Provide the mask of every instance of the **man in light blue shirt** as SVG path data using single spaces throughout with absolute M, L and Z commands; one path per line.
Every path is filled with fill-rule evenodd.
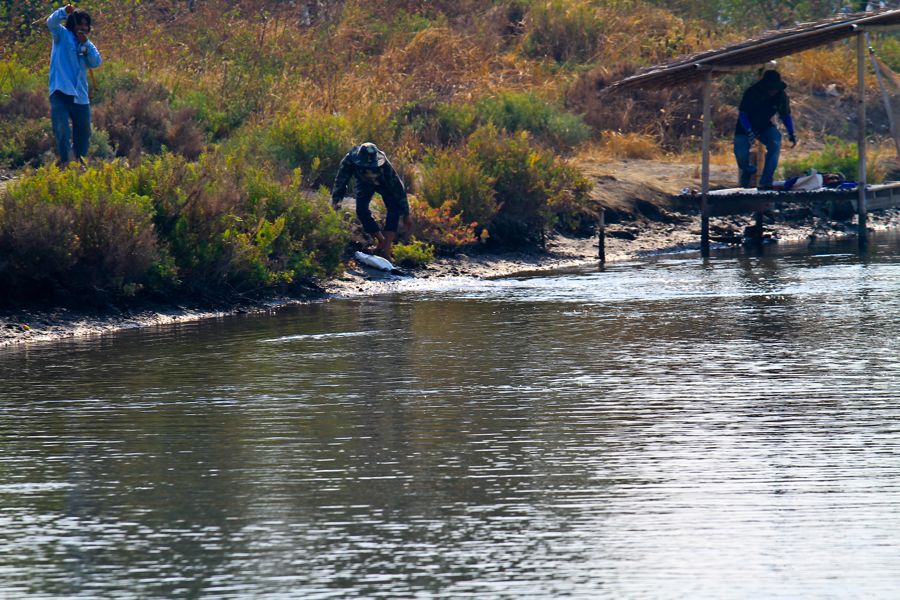
M 89 68 L 97 68 L 101 63 L 100 53 L 88 37 L 91 30 L 91 18 L 88 13 L 68 4 L 51 13 L 46 22 L 53 38 L 49 74 L 49 86 L 52 128 L 56 139 L 60 166 L 64 166 L 70 161 L 70 150 L 74 149 L 75 158 L 80 162 L 87 155 L 91 131 L 91 118 L 87 74 Z

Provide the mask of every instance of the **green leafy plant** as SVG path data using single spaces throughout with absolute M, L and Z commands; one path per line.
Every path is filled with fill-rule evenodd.
M 139 75 L 121 63 L 113 62 L 108 64 L 104 64 L 103 67 L 95 70 L 95 75 L 91 81 L 90 98 L 92 104 L 97 105 L 113 101 L 119 93 L 132 91 L 142 86 L 146 86 L 146 82 L 142 82 Z
M 494 124 L 497 128 L 513 133 L 520 131 L 529 131 L 535 138 L 543 140 L 557 148 L 570 148 L 590 138 L 590 129 L 579 116 L 564 111 L 529 92 L 506 92 L 485 99 L 478 103 L 476 110 L 480 122 Z
M 46 82 L 46 71 L 32 69 L 26 64 L 22 62 L 17 54 L 13 53 L 4 59 L 0 59 L 0 100 L 2 100 L 4 95 L 8 95 L 16 91 L 31 91 L 37 89 Z
M 567 165 L 553 154 L 532 143 L 526 131 L 512 136 L 500 134 L 492 125 L 478 129 L 469 139 L 468 149 L 481 166 L 484 173 L 491 178 L 500 208 L 489 227 L 490 239 L 496 243 L 509 246 L 543 244 L 546 230 L 554 221 L 553 206 L 572 203 L 583 204 L 592 185 L 574 168 Z
M 35 166 L 42 164 L 44 154 L 53 149 L 54 145 L 51 123 L 49 118 L 41 118 L 39 119 L 15 119 L 0 123 L 0 165 L 18 168 L 26 165 Z
M 151 195 L 156 211 L 157 228 L 172 257 L 184 286 L 195 291 L 211 289 L 251 293 L 264 289 L 297 283 L 309 278 L 334 273 L 339 266 L 339 255 L 349 238 L 337 214 L 331 209 L 326 194 L 306 195 L 299 190 L 296 180 L 291 184 L 278 183 L 262 171 L 247 166 L 241 157 L 206 155 L 197 163 L 190 163 L 179 157 L 166 155 L 144 166 L 141 172 L 141 186 Z
M 117 161 L 82 169 L 74 167 L 62 171 L 51 165 L 28 173 L 9 185 L 0 205 L 0 287 L 15 291 L 15 299 L 56 298 L 64 302 L 117 300 L 139 293 L 220 297 L 288 288 L 336 272 L 350 235 L 336 212 L 331 209 L 327 193 L 301 192 L 298 173 L 293 182 L 277 182 L 267 171 L 249 166 L 239 157 L 207 154 L 195 163 L 169 152 L 132 167 Z
M 311 113 L 296 115 L 281 115 L 267 130 L 266 145 L 273 157 L 289 169 L 293 169 L 298 167 L 302 169 L 304 185 L 312 188 L 333 183 L 341 160 L 352 145 L 353 139 L 350 124 L 346 118 L 339 116 Z
M 397 111 L 392 120 L 397 136 L 407 132 L 422 144 L 434 146 L 444 146 L 463 142 L 476 127 L 476 112 L 474 106 L 467 104 L 453 104 L 436 101 L 433 94 L 422 99 L 406 103 Z
M 466 152 L 458 150 L 447 150 L 437 154 L 431 163 L 424 168 L 420 193 L 430 207 L 439 208 L 449 201 L 452 202 L 453 210 L 460 214 L 466 222 L 479 224 L 483 227 L 488 227 L 499 209 L 495 198 L 496 194 L 493 188 L 494 181 L 484 173 L 479 163 L 473 160 Z
M 83 298 L 118 298 L 134 292 L 151 282 L 163 259 L 153 229 L 153 208 L 149 198 L 138 193 L 136 173 L 113 164 L 105 164 L 82 171 L 75 168 L 60 170 L 54 166 L 45 167 L 12 183 L 3 197 L 0 224 L 0 285 L 20 298 L 75 296 Z
M 780 169 L 784 177 L 790 177 L 804 174 L 812 168 L 820 173 L 841 172 L 848 180 L 857 180 L 859 165 L 857 145 L 829 135 L 826 139 L 826 144 L 822 151 L 811 153 L 804 157 L 792 160 L 788 159 L 782 161 Z M 874 156 L 870 156 L 867 162 L 866 174 L 868 183 L 880 183 L 884 181 L 886 176 L 886 171 L 882 163 Z
M 412 237 L 409 243 L 399 243 L 394 245 L 393 250 L 394 258 L 395 262 L 401 266 L 411 268 L 424 266 L 434 261 L 435 255 L 435 246 L 422 242 Z

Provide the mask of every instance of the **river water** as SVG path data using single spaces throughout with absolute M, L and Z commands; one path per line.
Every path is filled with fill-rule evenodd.
M 868 256 L 858 257 L 851 245 L 767 248 L 763 253 L 723 252 L 706 261 L 692 254 L 490 282 L 451 280 L 408 293 L 308 305 L 271 315 L 239 317 L 0 351 L 0 597 L 110 597 L 771 598 L 897 598 L 900 575 L 900 236 L 877 237 Z

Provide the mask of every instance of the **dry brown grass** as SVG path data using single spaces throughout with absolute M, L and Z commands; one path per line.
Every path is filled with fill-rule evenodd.
M 710 150 L 710 165 L 727 166 L 734 165 L 735 161 L 732 143 L 732 139 L 730 137 L 713 140 Z M 694 164 L 698 166 L 698 170 L 702 159 L 701 151 L 697 149 L 678 154 L 673 157 L 676 161 L 686 164 Z
M 600 51 L 600 64 L 626 65 L 630 64 L 645 65 L 662 63 L 682 55 L 710 49 L 722 45 L 725 40 L 706 24 L 683 19 L 662 8 L 646 6 L 633 10 L 625 10 L 614 5 L 603 7 L 601 17 L 606 23 L 606 42 Z
M 382 83 L 388 86 L 392 94 L 401 97 L 416 98 L 428 92 L 446 98 L 480 85 L 490 78 L 490 58 L 470 39 L 450 29 L 436 27 L 419 31 L 406 45 L 390 48 L 380 57 L 378 74 L 383 77 Z
M 602 134 L 600 142 L 592 146 L 592 151 L 597 157 L 623 159 L 653 159 L 660 158 L 664 153 L 656 138 L 648 135 L 637 133 L 624 133 L 613 131 L 607 131 Z
M 797 54 L 784 61 L 783 73 L 793 89 L 807 93 L 824 92 L 832 83 L 836 88 L 837 92 L 853 94 L 856 86 L 856 61 L 855 46 L 844 41 L 831 46 L 818 48 Z M 872 89 L 878 84 L 867 63 L 866 68 L 866 87 Z

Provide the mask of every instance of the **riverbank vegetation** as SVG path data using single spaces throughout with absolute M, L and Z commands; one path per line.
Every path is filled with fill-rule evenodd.
M 370 140 L 386 151 L 410 190 L 416 218 L 410 244 L 397 249 L 411 265 L 460 248 L 539 247 L 552 230 L 589 234 L 601 208 L 590 179 L 568 158 L 595 149 L 608 155 L 654 158 L 695 152 L 699 141 L 700 89 L 678 89 L 599 100 L 596 92 L 605 85 L 644 66 L 725 44 L 772 26 L 827 16 L 837 8 L 827 3 L 782 3 L 770 13 L 735 2 L 670 3 L 632 0 L 521 0 L 408 2 L 403 0 L 279 1 L 165 0 L 150 3 L 95 0 L 80 5 L 94 14 L 93 39 L 105 58 L 91 88 L 94 128 L 88 168 L 55 169 L 45 86 L 50 40 L 41 20 L 57 5 L 42 0 L 0 3 L 0 41 L 8 50 L 0 58 L 0 168 L 19 175 L 0 198 L 0 287 L 9 301 L 28 302 L 40 297 L 122 303 L 130 298 L 243 296 L 293 290 L 339 272 L 349 249 L 364 243 L 352 214 L 331 211 L 326 194 L 343 155 L 356 143 Z M 804 139 L 853 138 L 853 97 L 842 95 L 852 76 L 852 49 L 841 44 L 789 58 L 781 68 L 794 90 L 796 119 Z M 734 74 L 717 81 L 714 124 L 717 137 L 729 138 L 736 103 L 753 74 Z M 875 42 L 886 64 L 900 67 L 900 44 L 888 36 Z

